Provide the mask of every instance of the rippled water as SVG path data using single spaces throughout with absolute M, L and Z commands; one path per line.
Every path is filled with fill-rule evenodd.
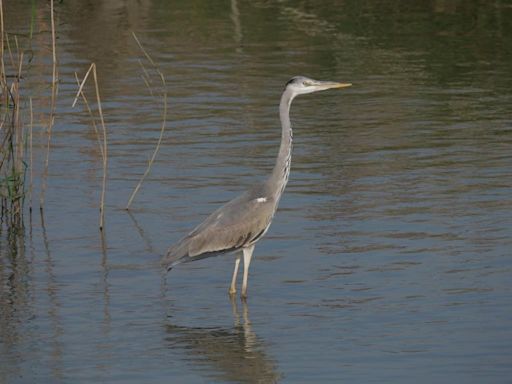
M 112 382 L 306 382 L 469 382 L 502 383 L 510 381 L 512 350 L 512 120 L 509 113 L 512 100 L 512 3 L 471 1 L 381 2 L 338 1 L 312 2 L 286 1 L 221 2 L 109 1 L 82 2 L 70 0 L 57 4 L 60 87 L 43 226 L 38 210 L 25 217 L 25 231 L 16 234 L 3 228 L 0 239 L 0 383 Z M 290 181 L 271 229 L 256 248 L 250 276 L 248 303 L 228 300 L 227 291 L 234 258 L 226 256 L 180 266 L 165 277 L 157 263 L 165 249 L 219 205 L 270 173 L 280 138 L 277 105 L 284 82 L 296 74 L 354 83 L 353 88 L 299 97 L 292 106 L 295 146 Z M 36 121 L 45 121 L 50 67 L 48 5 L 21 1 L 4 4 L 7 30 L 26 44 L 32 14 L 36 16 L 32 62 L 27 64 L 26 83 L 36 101 Z M 98 232 L 98 206 L 102 172 L 101 156 L 85 109 L 70 107 L 76 91 L 74 71 L 83 74 L 92 60 L 97 64 L 109 139 L 109 167 L 105 236 Z M 162 99 L 151 95 L 141 78 L 140 53 L 130 33 L 135 31 L 166 77 L 170 103 L 167 130 L 157 159 L 129 214 L 123 209 L 154 148 L 160 130 Z M 36 163 L 41 163 L 43 137 L 36 132 Z M 154 93 L 159 94 L 158 78 L 151 72 Z M 42 167 L 35 166 L 37 187 Z

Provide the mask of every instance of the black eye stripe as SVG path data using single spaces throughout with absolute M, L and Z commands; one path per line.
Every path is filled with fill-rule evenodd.
M 294 77 L 289 80 L 285 85 L 285 89 L 288 85 L 292 84 L 305 87 L 313 85 L 312 82 L 299 76 L 300 77 Z
M 294 83 L 296 80 L 295 76 L 294 78 L 292 78 L 286 83 L 285 87 L 292 83 Z

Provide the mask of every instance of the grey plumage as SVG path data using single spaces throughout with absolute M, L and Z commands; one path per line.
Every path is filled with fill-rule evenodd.
M 281 144 L 274 168 L 270 176 L 264 181 L 257 184 L 241 195 L 225 204 L 214 212 L 192 231 L 168 250 L 162 261 L 162 265 L 169 270 L 178 264 L 242 250 L 244 254 L 244 282 L 242 288 L 242 297 L 246 297 L 248 269 L 254 245 L 266 232 L 276 211 L 281 196 L 287 183 L 290 170 L 293 135 L 289 117 L 290 104 L 297 95 L 309 93 L 331 88 L 343 88 L 352 84 L 318 81 L 301 76 L 297 76 L 287 82 L 281 98 L 279 110 L 282 129 Z M 230 293 L 234 293 L 237 273 L 240 259 L 237 255 Z
M 164 265 L 171 268 L 180 263 L 232 252 L 257 241 L 263 234 L 269 226 L 277 204 L 275 199 L 269 198 L 264 202 L 256 200 L 262 196 L 266 197 L 267 193 L 260 193 L 266 190 L 265 185 L 259 185 L 252 188 L 215 211 L 191 232 L 168 250 L 167 255 L 163 261 Z

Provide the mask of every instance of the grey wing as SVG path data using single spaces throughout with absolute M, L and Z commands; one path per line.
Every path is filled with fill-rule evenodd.
M 246 193 L 226 204 L 214 212 L 204 221 L 190 233 L 169 249 L 161 263 L 168 268 L 185 261 L 190 261 L 234 251 L 254 242 L 263 235 L 269 225 L 275 210 L 275 204 L 271 199 L 259 198 L 252 194 Z

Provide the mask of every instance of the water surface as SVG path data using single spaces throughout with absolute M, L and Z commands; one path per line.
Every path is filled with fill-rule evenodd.
M 43 223 L 37 208 L 31 217 L 26 212 L 24 232 L 3 230 L 0 237 L 0 383 L 173 382 L 351 382 L 370 383 L 449 382 L 508 383 L 512 373 L 512 257 L 512 121 L 510 114 L 512 79 L 512 3 L 467 1 L 383 2 L 338 1 L 312 2 L 286 1 L 101 1 L 85 2 L 69 0 L 56 5 L 60 86 Z M 277 107 L 283 84 L 295 74 L 354 83 L 353 88 L 299 97 L 292 107 L 295 144 L 290 181 L 271 229 L 256 248 L 251 271 L 248 303 L 231 302 L 226 294 L 234 260 L 230 255 L 181 266 L 165 277 L 157 263 L 166 248 L 218 206 L 271 172 L 280 136 Z M 6 30 L 27 44 L 32 13 L 35 18 L 32 45 L 35 58 L 26 67 L 26 88 L 34 98 L 37 122 L 43 122 L 48 111 L 48 81 L 50 73 L 48 5 L 21 1 L 5 3 Z M 105 235 L 98 232 L 98 207 L 102 173 L 101 155 L 84 106 L 70 108 L 76 91 L 74 72 L 83 74 L 92 61 L 97 65 L 110 146 Z M 142 80 L 141 55 L 130 33 L 135 31 L 166 77 L 169 100 L 168 127 L 157 159 L 129 214 L 123 209 L 151 154 L 159 134 L 162 110 L 159 81 L 152 71 L 153 97 Z M 36 132 L 36 164 L 42 162 L 44 137 Z M 35 165 L 35 207 L 42 167 Z

